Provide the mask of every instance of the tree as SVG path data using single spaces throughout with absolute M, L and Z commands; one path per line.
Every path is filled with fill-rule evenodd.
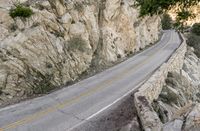
M 167 14 L 163 14 L 162 19 L 161 21 L 163 30 L 167 30 L 172 28 L 172 21 L 171 17 Z
M 178 5 L 182 11 L 184 8 L 185 10 L 192 6 L 193 5 L 197 4 L 200 0 L 136 0 L 136 4 L 134 5 L 142 7 L 140 9 L 140 16 L 151 15 L 157 14 L 161 14 L 166 11 L 170 9 L 176 5 Z
M 177 17 L 176 18 L 177 24 L 178 22 L 180 26 L 179 27 L 179 28 L 182 32 L 184 28 L 184 22 L 188 20 L 189 18 L 193 18 L 195 16 L 193 14 L 186 9 L 182 9 L 181 11 L 177 12 Z
M 178 6 L 179 8 L 177 12 L 176 25 L 177 28 L 183 30 L 184 24 L 184 22 L 191 18 L 195 16 L 188 10 L 191 6 L 195 5 L 200 2 L 200 0 L 136 0 L 136 6 L 140 6 L 140 15 L 141 17 L 147 15 L 151 15 L 151 16 L 156 14 L 162 14 L 169 10 L 175 6 Z
M 192 33 L 193 33 L 200 36 L 200 23 L 195 23 L 192 27 Z

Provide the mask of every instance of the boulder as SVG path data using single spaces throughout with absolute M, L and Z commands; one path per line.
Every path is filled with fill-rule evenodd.
M 64 0 L 49 0 L 50 3 L 53 9 L 54 8 L 55 9 L 58 16 L 61 16 L 65 14 L 66 10 L 66 8 L 64 4 Z
M 162 131 L 182 131 L 183 122 L 184 121 L 180 119 L 176 119 L 167 123 L 163 126 Z
M 195 105 L 191 112 L 187 115 L 185 124 L 183 130 L 186 131 L 199 131 L 200 129 L 200 104 L 198 104 L 200 103 L 196 104 L 196 107 Z
M 84 34 L 85 32 L 86 34 L 86 29 L 84 24 L 80 22 L 78 22 L 76 23 L 71 25 L 70 27 L 69 34 L 72 36 L 79 36 Z

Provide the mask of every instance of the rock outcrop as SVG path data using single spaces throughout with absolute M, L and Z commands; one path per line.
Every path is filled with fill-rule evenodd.
M 166 131 L 182 131 L 180 130 L 189 131 L 196 131 L 200 129 L 200 123 L 199 125 L 200 115 L 199 117 L 200 109 L 200 91 L 199 89 L 200 85 L 199 80 L 200 82 L 200 69 L 198 65 L 200 61 L 200 59 L 193 53 L 193 49 L 189 47 L 188 46 L 188 51 L 186 55 L 183 67 L 181 73 L 176 72 L 172 72 L 168 74 L 168 78 L 166 80 L 166 84 L 163 88 L 161 93 L 159 96 L 159 98 L 152 103 L 155 112 L 156 112 L 163 124 L 163 130 Z
M 30 18 L 22 18 L 18 17 L 13 19 L 9 15 L 9 9 L 13 7 L 13 4 L 11 0 L 1 0 L 0 3 L 0 72 L 0 103 L 8 102 L 14 99 L 32 96 L 33 94 L 44 93 L 54 88 L 75 80 L 84 72 L 92 66 L 99 65 L 104 65 L 108 63 L 117 61 L 120 58 L 122 58 L 139 50 L 156 41 L 158 38 L 160 27 L 160 18 L 157 16 L 138 18 L 139 11 L 134 5 L 134 0 L 77 0 L 73 1 L 69 0 L 21 0 L 22 4 L 30 5 L 30 7 L 34 13 Z
M 138 116 L 140 119 L 142 127 L 145 131 L 159 131 L 161 130 L 163 125 L 161 120 L 158 114 L 156 114 L 155 109 L 152 107 L 152 103 L 157 99 L 158 99 L 160 94 L 161 94 L 163 87 L 165 84 L 165 79 L 167 78 L 168 72 L 178 72 L 182 69 L 184 61 L 185 54 L 187 50 L 187 47 L 185 39 L 184 38 L 182 43 L 173 54 L 166 63 L 163 63 L 152 75 L 138 90 L 138 92 L 136 92 L 134 97 L 135 105 L 135 106 L 137 110 Z M 165 112 L 161 112 L 161 114 L 165 115 Z
M 137 110 L 138 116 L 140 120 L 142 128 L 146 131 L 157 131 L 161 130 L 166 131 L 195 131 L 200 130 L 199 118 L 200 106 L 200 69 L 199 64 L 200 60 L 194 53 L 194 49 L 188 46 L 186 50 L 186 43 L 184 38 L 183 43 L 170 58 L 167 62 L 162 65 L 141 87 L 135 94 L 134 98 L 135 102 L 135 106 Z

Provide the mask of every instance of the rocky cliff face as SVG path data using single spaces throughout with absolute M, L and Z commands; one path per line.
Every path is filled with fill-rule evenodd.
M 64 85 L 70 81 L 74 81 L 75 79 L 92 65 L 106 64 L 110 62 L 115 62 L 120 58 L 124 57 L 141 49 L 157 40 L 160 28 L 160 18 L 156 16 L 142 18 L 138 18 L 138 9 L 134 7 L 134 0 L 77 0 L 73 1 L 69 0 L 28 0 L 20 0 L 24 4 L 28 4 L 35 13 L 29 18 L 16 18 L 14 19 L 9 16 L 9 10 L 14 4 L 9 0 L 1 0 L 0 3 L 0 82 L 0 103 L 12 100 L 13 96 L 15 99 L 30 96 L 36 93 L 43 93 L 58 86 Z
M 172 72 L 168 74 L 168 78 L 166 80 L 166 84 L 163 88 L 161 93 L 158 99 L 154 101 L 152 105 L 153 105 L 154 109 L 157 113 L 157 114 L 164 125 L 163 127 L 163 131 L 182 131 L 180 130 L 189 131 L 196 131 L 200 129 L 199 123 L 200 117 L 200 91 L 199 93 L 200 86 L 199 88 L 200 82 L 200 70 L 199 63 L 200 61 L 198 57 L 193 53 L 193 49 L 192 48 L 188 48 L 188 52 L 187 52 L 183 68 L 181 72 L 181 73 L 176 72 Z

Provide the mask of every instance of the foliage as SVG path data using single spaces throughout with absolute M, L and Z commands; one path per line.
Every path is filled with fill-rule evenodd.
M 200 47 L 200 36 L 197 35 L 193 33 L 191 33 L 188 37 L 187 44 L 192 47 L 194 48 L 194 52 L 200 59 L 200 51 L 199 53 Z
M 32 86 L 33 92 L 35 94 L 43 94 L 48 92 L 54 89 L 55 88 L 53 84 L 51 83 L 53 76 L 51 75 L 47 75 L 49 74 L 44 75 L 38 74 L 39 78 L 38 76 L 38 79 L 36 79 L 35 78 L 34 83 L 36 85 Z
M 78 50 L 84 52 L 86 51 L 86 41 L 84 40 L 80 37 L 74 37 L 67 42 L 69 43 L 68 48 L 70 50 Z
M 13 18 L 17 17 L 21 17 L 25 18 L 30 17 L 33 13 L 33 11 L 28 7 L 23 6 L 19 4 L 17 5 L 15 6 L 17 7 L 10 9 L 10 16 Z
M 200 36 L 200 23 L 195 23 L 192 27 L 192 33 L 193 33 Z
M 136 0 L 136 6 L 140 6 L 141 7 L 140 10 L 140 15 L 143 16 L 148 15 L 161 14 L 167 10 L 171 9 L 174 6 L 178 4 L 181 9 L 186 9 L 191 6 L 197 4 L 200 0 Z
M 53 75 L 51 74 L 42 74 L 41 72 L 34 68 L 29 66 L 29 65 L 26 64 L 26 67 L 27 71 L 26 69 L 27 75 L 26 73 L 25 79 L 27 83 L 31 88 L 34 94 L 41 94 L 46 93 L 54 89 L 54 85 L 51 83 L 53 80 Z
M 182 9 L 184 10 L 182 10 L 178 12 L 177 13 L 177 18 L 175 18 L 179 21 L 183 21 L 187 20 L 191 17 L 193 16 L 189 11 Z
M 176 23 L 179 25 L 177 29 L 181 29 L 179 30 L 183 32 L 184 28 L 184 22 L 188 20 L 190 18 L 194 18 L 195 17 L 194 14 L 193 14 L 187 10 L 183 9 L 182 10 L 177 12 Z
M 176 29 L 180 28 L 181 24 L 179 21 L 176 21 L 173 25 L 174 28 Z
M 193 18 L 195 16 L 190 12 L 188 11 L 189 7 L 193 6 L 194 5 L 198 4 L 199 1 L 200 3 L 200 0 L 136 0 L 136 6 L 140 6 L 140 16 L 151 15 L 151 16 L 155 14 L 162 14 L 168 10 L 169 10 L 175 6 L 176 6 L 180 7 L 178 9 L 176 21 L 175 28 L 180 29 L 178 30 L 183 31 L 184 27 L 184 22 L 188 20 L 189 18 Z
M 171 17 L 167 14 L 163 14 L 162 20 L 161 21 L 163 30 L 167 30 L 172 28 L 172 21 Z

